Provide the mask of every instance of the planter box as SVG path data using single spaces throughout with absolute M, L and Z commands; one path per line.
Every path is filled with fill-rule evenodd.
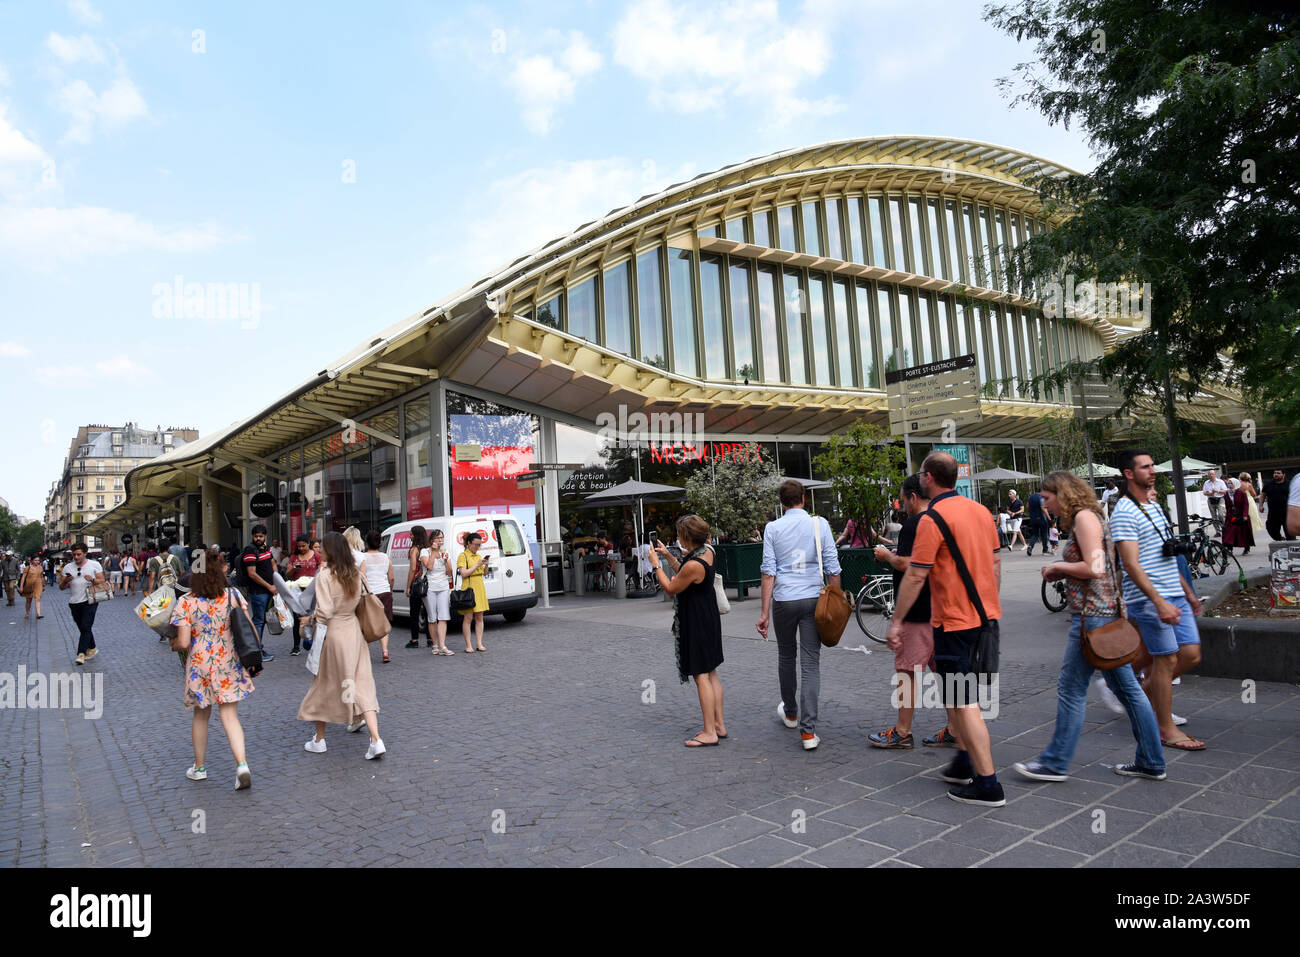
M 1300 621 L 1292 619 L 1220 618 L 1207 614 L 1197 619 L 1202 643 L 1202 660 L 1194 670 L 1199 675 L 1224 678 L 1282 682 L 1293 684 L 1300 683 Z M 1234 576 L 1226 575 L 1206 581 L 1213 590 L 1206 603 L 1206 612 L 1211 611 L 1240 588 Z M 1267 584 L 1271 576 L 1268 570 L 1248 574 L 1248 586 Z
M 761 567 L 763 543 L 748 543 L 721 544 L 716 547 L 719 568 L 723 575 L 725 586 L 737 588 L 737 600 L 744 600 L 747 596 L 747 588 L 761 585 Z
M 852 596 L 858 594 L 864 583 L 864 579 L 873 576 L 892 573 L 892 569 L 875 560 L 873 548 L 856 548 L 838 548 L 838 556 L 841 566 L 841 586 Z

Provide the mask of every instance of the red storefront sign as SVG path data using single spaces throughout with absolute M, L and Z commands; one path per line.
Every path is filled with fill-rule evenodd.
M 755 444 L 744 443 L 706 442 L 693 444 L 689 443 L 651 443 L 649 449 L 651 462 L 660 463 L 686 464 L 693 462 L 703 462 L 724 461 L 729 458 L 743 460 L 750 458 L 763 462 L 762 448 Z

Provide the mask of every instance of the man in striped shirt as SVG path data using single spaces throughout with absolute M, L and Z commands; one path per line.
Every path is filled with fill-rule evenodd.
M 1201 611 L 1201 603 L 1179 570 L 1177 558 L 1166 545 L 1174 541 L 1174 531 L 1162 509 L 1149 500 L 1156 476 L 1153 457 L 1144 450 L 1128 450 L 1120 454 L 1118 465 L 1127 483 L 1111 517 L 1111 533 L 1120 554 L 1124 572 L 1123 595 L 1128 615 L 1141 634 L 1147 654 L 1135 664 L 1146 671 L 1144 687 L 1155 712 L 1164 746 L 1182 750 L 1203 750 L 1206 744 L 1177 730 L 1172 717 L 1172 680 L 1201 662 L 1200 638 L 1195 618 Z

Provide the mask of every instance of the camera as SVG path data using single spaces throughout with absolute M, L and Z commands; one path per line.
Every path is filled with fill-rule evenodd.
M 1196 544 L 1189 539 L 1179 536 L 1164 541 L 1162 547 L 1162 555 L 1166 558 L 1184 557 L 1189 559 L 1196 553 Z

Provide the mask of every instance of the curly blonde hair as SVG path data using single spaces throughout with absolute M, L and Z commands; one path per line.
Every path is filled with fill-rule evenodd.
M 1101 519 L 1105 514 L 1091 487 L 1082 479 L 1072 472 L 1061 470 L 1048 474 L 1041 483 L 1042 489 L 1053 493 L 1060 504 L 1060 517 L 1063 529 L 1071 530 L 1075 516 L 1080 510 L 1087 509 L 1092 510 Z

